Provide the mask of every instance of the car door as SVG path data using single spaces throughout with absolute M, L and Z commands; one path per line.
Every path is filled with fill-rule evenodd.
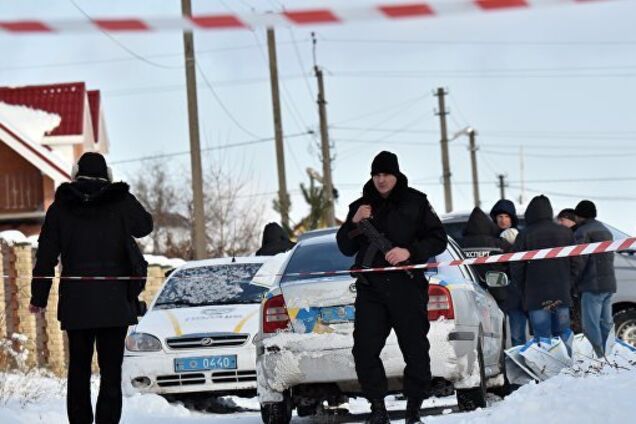
M 472 267 L 468 266 L 459 266 L 465 279 L 472 285 L 474 296 L 475 305 L 478 311 L 483 332 L 483 340 L 482 349 L 484 356 L 484 361 L 487 366 L 497 365 L 500 360 L 500 356 L 502 333 L 502 326 L 503 314 L 496 303 L 494 299 L 482 285 L 478 275 Z M 454 243 L 450 243 L 455 251 L 457 256 L 463 258 L 463 253 Z

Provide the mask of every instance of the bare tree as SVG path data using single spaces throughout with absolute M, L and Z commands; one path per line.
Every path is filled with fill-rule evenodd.
M 247 188 L 248 178 L 240 171 L 241 167 L 232 167 L 232 174 L 217 163 L 228 163 L 219 159 L 215 161 L 208 158 L 204 172 L 204 198 L 206 225 L 207 252 L 210 257 L 236 256 L 250 254 L 258 249 L 263 222 L 264 205 L 249 194 Z M 134 194 L 153 216 L 155 228 L 150 236 L 153 253 L 186 259 L 193 259 L 191 236 L 192 199 L 188 172 L 173 172 L 165 163 L 156 162 L 145 165 L 132 181 Z
M 187 210 L 183 193 L 174 179 L 174 174 L 166 163 L 153 161 L 144 164 L 131 182 L 133 193 L 153 217 L 154 225 L 154 230 L 149 236 L 151 253 L 173 257 L 187 258 L 191 257 L 189 234 L 190 223 L 186 217 Z

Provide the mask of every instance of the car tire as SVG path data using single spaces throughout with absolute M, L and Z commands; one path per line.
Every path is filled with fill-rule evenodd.
M 456 392 L 458 407 L 461 411 L 471 411 L 481 407 L 486 407 L 487 388 L 483 353 L 481 340 L 480 336 L 477 347 L 478 364 L 480 375 L 480 383 L 478 387 L 466 389 L 457 389 Z
M 633 346 L 636 347 L 636 308 L 622 309 L 614 315 L 615 329 L 616 337 Z
M 261 417 L 264 424 L 289 424 L 291 420 L 293 408 L 292 400 L 289 392 L 287 391 L 283 393 L 283 401 L 279 402 L 262 404 L 260 406 Z

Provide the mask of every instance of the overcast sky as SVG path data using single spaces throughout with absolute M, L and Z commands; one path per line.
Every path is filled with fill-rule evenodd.
M 285 134 L 287 182 L 292 196 L 292 219 L 298 219 L 308 211 L 297 188 L 300 182 L 307 182 L 306 167 L 320 168 L 316 138 L 310 135 L 292 136 L 318 127 L 310 31 L 318 33 L 317 61 L 325 70 L 330 134 L 335 146 L 334 181 L 340 193 L 336 214 L 343 219 L 349 203 L 357 197 L 368 176 L 372 157 L 383 148 L 398 153 L 402 169 L 415 187 L 426 192 L 439 213 L 444 211 L 439 140 L 439 121 L 434 112 L 437 100 L 431 93 L 437 87 L 447 87 L 450 134 L 470 125 L 478 130 L 480 191 L 485 210 L 497 200 L 496 174 L 505 174 L 510 182 L 506 195 L 518 202 L 520 194 L 520 146 L 525 150 L 526 201 L 541 191 L 551 198 L 556 212 L 585 198 L 596 201 L 601 218 L 626 232 L 636 233 L 633 209 L 636 204 L 635 139 L 636 63 L 635 2 L 626 0 L 395 22 L 358 23 L 277 30 L 279 67 L 283 98 L 283 122 Z M 111 144 L 110 162 L 188 150 L 187 116 L 181 33 L 175 32 L 106 35 L 96 32 L 79 34 L 13 35 L 0 32 L 0 84 L 13 85 L 82 81 L 103 93 L 106 122 Z M 264 31 L 196 32 L 195 43 L 200 71 L 198 81 L 202 144 L 208 148 L 273 136 L 273 128 Z M 143 17 L 180 15 L 180 1 L 104 0 L 3 0 L 0 4 L 0 19 L 83 19 L 82 11 L 94 17 Z M 277 187 L 274 142 L 264 142 L 215 151 L 203 165 L 214 159 L 228 170 L 248 177 L 250 198 L 267 204 L 268 219 L 278 218 L 269 208 Z M 455 210 L 469 210 L 473 203 L 466 136 L 452 141 L 450 150 Z M 327 4 L 323 1 L 242 0 L 238 1 L 193 0 L 194 13 L 217 12 L 267 11 Z M 140 161 L 114 165 L 119 177 L 127 178 L 142 170 Z M 165 159 L 177 175 L 189 166 L 188 155 Z M 349 4 L 377 4 L 374 0 L 345 1 Z M 215 97 L 204 80 L 214 87 Z

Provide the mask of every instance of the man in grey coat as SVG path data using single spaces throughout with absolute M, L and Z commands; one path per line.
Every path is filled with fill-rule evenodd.
M 580 258 L 580 271 L 575 283 L 577 290 L 580 294 L 581 302 L 581 315 L 583 331 L 587 339 L 591 342 L 597 356 L 602 357 L 605 353 L 605 344 L 613 326 L 612 307 L 612 296 L 616 291 L 616 280 L 614 266 L 614 253 L 604 253 L 603 254 L 585 255 Z M 588 200 L 583 200 L 576 206 L 575 211 L 577 226 L 574 236 L 577 244 L 609 241 L 613 239 L 611 232 L 601 223 L 596 220 L 597 212 L 594 203 Z

